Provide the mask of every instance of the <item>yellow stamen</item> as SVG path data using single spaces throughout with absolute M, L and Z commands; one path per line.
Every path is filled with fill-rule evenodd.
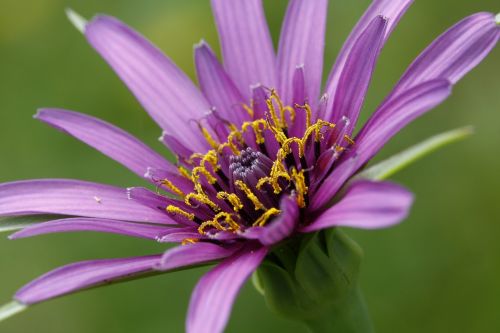
M 265 141 L 263 134 L 264 131 L 267 127 L 267 123 L 264 119 L 260 119 L 250 122 L 244 122 L 242 125 L 242 131 L 245 132 L 249 129 L 247 128 L 252 128 L 254 132 L 255 138 L 255 142 L 258 144 L 263 144 Z
M 291 173 L 291 178 L 295 185 L 295 186 L 297 193 L 297 203 L 300 208 L 304 208 L 305 206 L 305 196 L 308 192 L 308 188 L 305 181 L 304 171 L 302 169 L 299 173 L 296 168 L 292 168 Z
M 220 231 L 225 231 L 225 227 L 224 229 L 221 224 L 218 221 L 210 220 L 202 223 L 198 228 L 198 232 L 201 234 L 205 234 L 205 229 L 208 227 L 213 227 Z
M 169 180 L 165 178 L 166 179 L 161 180 L 160 183 L 169 189 L 174 193 L 181 197 L 185 197 L 186 194 L 182 191 L 170 181 Z
M 306 129 L 310 127 L 311 125 L 312 111 L 310 106 L 306 103 L 305 105 L 297 105 L 295 106 L 301 109 L 305 110 L 306 114 Z
M 236 212 L 237 212 L 244 207 L 240 200 L 236 194 L 232 193 L 222 192 L 222 191 L 217 193 L 217 198 L 222 200 L 226 200 L 230 202 L 233 206 L 233 210 Z
M 236 180 L 234 183 L 239 189 L 243 191 L 249 200 L 254 204 L 255 208 L 255 210 L 264 209 L 266 208 L 264 206 L 250 189 L 244 182 L 240 180 Z
M 166 211 L 170 213 L 180 215 L 190 220 L 194 220 L 195 216 L 193 213 L 189 213 L 185 211 L 180 208 L 173 205 L 169 205 L 168 207 L 167 205 Z
M 250 106 L 246 104 L 242 104 L 243 109 L 248 113 L 251 118 L 255 117 L 254 116 L 253 101 L 251 101 Z
M 351 145 L 354 145 L 355 143 L 353 139 L 349 136 L 348 135 L 344 135 L 344 139 Z
M 239 230 L 240 227 L 238 223 L 233 220 L 232 214 L 225 212 L 220 212 L 215 216 L 213 220 L 218 222 L 221 223 L 222 221 L 229 225 L 229 229 L 233 231 Z
M 185 168 L 181 166 L 178 166 L 178 170 L 181 175 L 186 178 L 190 180 L 191 180 L 191 176 L 188 170 Z
M 259 226 L 261 227 L 265 225 L 269 219 L 273 216 L 279 215 L 281 212 L 280 210 L 273 207 L 269 209 L 260 216 L 253 224 L 253 226 Z
M 184 239 L 181 243 L 181 245 L 195 244 L 196 243 L 200 240 L 199 239 L 193 238 L 188 238 Z
M 282 147 L 283 151 L 287 154 L 291 153 L 291 149 L 290 146 L 292 143 L 296 143 L 299 149 L 299 157 L 305 156 L 304 155 L 304 144 L 301 139 L 300 139 L 296 137 L 291 137 L 293 138 L 289 138 L 283 142 Z
M 217 212 L 220 211 L 220 207 L 219 207 L 212 201 L 209 198 L 206 194 L 202 193 L 189 193 L 185 198 L 185 203 L 191 207 L 196 206 L 190 201 L 192 200 L 196 201 L 199 203 L 204 204 L 208 206 L 213 210 Z
M 192 178 L 193 182 L 199 183 L 200 181 L 200 175 L 204 175 L 207 181 L 211 184 L 217 183 L 217 179 L 203 166 L 199 166 L 194 168 L 193 169 L 192 174 Z
M 209 132 L 205 127 L 201 126 L 200 125 L 200 130 L 201 130 L 203 135 L 205 139 L 213 149 L 217 149 L 219 145 L 211 135 Z

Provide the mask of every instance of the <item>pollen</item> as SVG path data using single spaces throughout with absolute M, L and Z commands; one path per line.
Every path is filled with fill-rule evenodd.
M 353 140 L 347 133 L 348 120 L 343 121 L 339 129 L 336 124 L 320 119 L 314 119 L 311 106 L 307 104 L 286 105 L 274 89 L 270 89 L 264 104 L 258 103 L 259 107 L 266 106 L 263 118 L 254 118 L 258 114 L 263 114 L 262 110 L 255 112 L 256 104 L 252 100 L 249 105 L 243 104 L 242 108 L 247 112 L 250 119 L 238 125 L 222 119 L 219 115 L 214 116 L 219 122 L 219 127 L 212 128 L 199 125 L 199 129 L 209 148 L 206 153 L 196 153 L 182 159 L 186 165 L 177 167 L 182 178 L 191 180 L 194 190 L 190 193 L 184 193 L 173 180 L 164 179 L 160 182 L 181 200 L 178 205 L 169 205 L 166 209 L 168 213 L 180 216 L 199 224 L 198 233 L 211 237 L 220 232 L 238 233 L 247 228 L 266 226 L 282 213 L 279 206 L 283 196 L 289 196 L 295 199 L 298 208 L 307 209 L 311 185 L 318 183 L 317 176 L 328 174 L 332 164 L 348 147 L 355 144 Z M 317 164 L 321 153 L 334 150 L 335 154 L 323 154 L 321 163 Z M 188 244 L 198 240 L 187 238 L 182 244 Z M 186 205 L 191 208 L 193 212 L 180 208 Z M 223 139 L 220 133 L 225 133 Z

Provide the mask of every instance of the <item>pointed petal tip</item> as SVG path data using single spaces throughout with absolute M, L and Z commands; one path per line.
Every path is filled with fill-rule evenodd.
M 250 89 L 255 90 L 253 89 L 257 89 L 265 86 L 262 85 L 262 83 L 258 82 L 250 85 Z
M 196 50 L 201 48 L 205 48 L 209 47 L 209 46 L 205 39 L 202 38 L 198 43 L 194 44 L 193 48 Z
M 82 16 L 70 8 L 66 8 L 65 12 L 67 16 L 70 21 L 75 27 L 76 29 L 82 33 L 84 33 L 88 21 Z
M 163 131 L 161 135 L 158 139 L 160 142 L 163 142 L 166 135 L 167 135 L 169 134 L 165 131 Z

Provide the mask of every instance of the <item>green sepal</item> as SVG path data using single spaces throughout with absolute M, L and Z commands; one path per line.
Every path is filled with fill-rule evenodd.
M 353 178 L 353 180 L 361 179 L 380 180 L 386 179 L 420 159 L 433 152 L 450 144 L 463 140 L 473 134 L 473 130 L 470 126 L 468 127 L 460 128 L 439 134 L 431 137 L 422 142 L 407 149 L 362 171 Z
M 304 236 L 301 240 L 292 240 L 275 249 L 269 257 L 258 269 L 254 278 L 264 292 L 264 296 L 269 307 L 273 312 L 288 318 L 305 322 L 311 322 L 338 304 L 343 304 L 357 287 L 360 263 L 363 255 L 360 247 L 338 229 L 335 228 Z

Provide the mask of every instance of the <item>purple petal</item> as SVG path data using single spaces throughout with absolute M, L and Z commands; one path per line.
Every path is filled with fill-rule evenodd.
M 377 15 L 358 38 L 354 44 L 342 70 L 335 94 L 335 98 L 332 108 L 332 119 L 336 122 L 345 117 L 355 126 L 360 111 L 373 73 L 375 68 L 375 64 L 381 49 L 387 26 L 387 19 Z
M 162 235 L 158 238 L 158 242 L 163 243 L 181 243 L 187 239 L 204 239 L 205 237 L 198 232 L 196 227 L 192 226 L 187 226 L 189 227 L 178 228 L 179 230 L 172 229 Z
M 128 133 L 108 123 L 93 117 L 75 112 L 58 109 L 41 109 L 34 117 L 82 141 L 125 166 L 140 176 L 143 177 L 149 167 L 159 168 L 173 172 L 178 171 L 167 160 L 140 141 Z
M 80 290 L 129 279 L 152 272 L 152 267 L 156 265 L 160 259 L 161 255 L 154 255 L 152 256 L 112 259 L 94 260 L 75 263 L 61 267 L 49 272 L 28 284 L 19 290 L 14 298 L 24 304 L 33 304 Z
M 298 222 L 299 210 L 295 197 L 287 196 L 281 200 L 280 206 L 281 214 L 264 227 L 254 227 L 246 230 L 242 236 L 246 238 L 259 240 L 264 246 L 270 246 L 279 242 L 291 235 L 293 233 Z
M 172 224 L 172 221 L 167 214 L 157 209 L 148 207 L 129 199 L 125 189 L 112 186 L 76 180 L 58 179 L 40 179 L 14 182 L 0 184 L 0 216 L 17 215 L 48 214 L 57 214 L 112 219 L 139 222 L 152 222 Z
M 494 47 L 499 39 L 500 33 L 500 27 L 496 24 L 494 15 L 489 13 L 477 13 L 462 20 L 440 36 L 412 63 L 400 80 L 391 94 L 391 97 L 397 96 L 398 94 L 424 82 L 436 79 L 445 79 L 454 84 L 459 80 L 468 72 L 481 62 Z
M 451 86 L 448 81 L 440 80 L 436 80 L 424 83 L 400 95 L 375 112 L 357 136 L 352 150 L 343 157 L 341 162 L 333 171 L 314 194 L 313 200 L 311 202 L 311 209 L 318 209 L 331 199 L 349 177 L 377 153 L 388 140 L 414 119 L 435 107 L 446 99 L 451 92 Z
M 385 143 L 405 126 L 415 119 L 443 102 L 451 93 L 451 87 L 450 82 L 443 80 L 433 80 L 435 81 L 426 82 L 407 91 L 383 106 L 372 115 L 355 139 L 355 153 L 359 158 L 358 164 L 362 165 L 370 159 L 382 148 Z
M 160 136 L 159 141 L 163 143 L 179 158 L 181 162 L 183 162 L 187 161 L 194 152 L 190 149 L 188 148 L 175 137 L 170 135 L 167 132 L 163 132 L 161 138 Z
M 173 194 L 177 194 L 168 187 L 164 185 L 163 181 L 167 180 L 171 182 L 181 191 L 184 193 L 189 193 L 194 190 L 194 186 L 191 180 L 179 174 L 178 169 L 174 172 L 170 172 L 162 169 L 150 168 L 150 166 L 144 176 L 144 177 L 149 180 L 153 183 L 159 186 Z
M 141 223 L 137 223 L 115 220 L 92 218 L 66 218 L 37 224 L 23 229 L 9 236 L 10 239 L 18 239 L 53 233 L 89 231 L 118 234 L 124 235 L 132 237 L 137 237 L 156 240 L 157 236 L 163 233 L 171 227 L 163 225 L 157 225 Z
M 270 34 L 267 25 L 261 0 L 211 0 L 212 7 L 220 39 L 225 68 L 243 95 L 249 100 L 250 94 L 250 86 L 259 83 L 267 87 L 276 87 L 276 79 L 275 56 Z
M 302 65 L 305 69 L 305 79 L 306 95 L 313 108 L 319 96 L 322 76 L 326 21 L 328 2 L 327 0 L 291 0 L 289 4 L 282 28 L 278 52 L 277 64 L 278 66 L 278 91 L 281 97 L 286 104 L 291 104 L 293 96 L 293 80 L 296 67 Z
M 216 109 L 223 118 L 235 124 L 239 125 L 244 121 L 249 119 L 248 113 L 242 108 L 242 104 L 245 102 L 244 98 L 238 90 L 235 85 L 229 77 L 206 42 L 202 42 L 195 47 L 195 62 L 197 75 L 200 87 L 205 96 L 208 100 Z
M 381 182 L 359 181 L 351 186 L 343 198 L 333 206 L 325 211 L 310 224 L 303 228 L 301 232 L 310 232 L 337 226 L 342 226 L 366 229 L 384 228 L 400 222 L 407 217 L 408 213 L 413 201 L 413 195 L 406 189 L 398 185 L 388 182 Z
M 155 268 L 158 270 L 169 270 L 181 267 L 190 266 L 204 263 L 208 263 L 217 260 L 223 259 L 230 256 L 236 252 L 242 246 L 238 245 L 229 247 L 223 247 L 215 244 L 204 242 L 197 242 L 197 243 L 178 246 L 168 250 L 163 255 L 159 263 Z
M 253 249 L 246 247 L 233 256 L 225 260 L 203 276 L 198 283 L 193 292 L 191 297 L 187 321 L 187 333 L 219 333 L 223 331 L 229 318 L 230 312 L 234 301 L 239 290 L 250 275 L 259 265 L 264 258 L 267 252 L 266 248 Z
M 207 149 L 207 145 L 200 137 L 196 124 L 192 121 L 203 117 L 204 113 L 209 110 L 209 105 L 196 87 L 184 73 L 171 62 L 165 55 L 142 36 L 114 18 L 105 16 L 98 16 L 86 25 L 85 34 L 90 43 L 110 65 L 134 94 L 139 101 L 150 115 L 167 133 L 178 138 L 183 144 L 196 151 L 203 151 Z
M 341 75 L 354 45 L 358 39 L 375 17 L 380 16 L 387 18 L 387 27 L 384 38 L 383 45 L 387 40 L 391 33 L 401 18 L 413 1 L 414 0 L 373 0 L 371 4 L 352 31 L 343 46 L 340 52 L 329 76 L 326 86 L 325 91 L 328 97 L 328 105 L 326 110 L 325 119 L 331 119 L 332 112 L 332 106 Z

